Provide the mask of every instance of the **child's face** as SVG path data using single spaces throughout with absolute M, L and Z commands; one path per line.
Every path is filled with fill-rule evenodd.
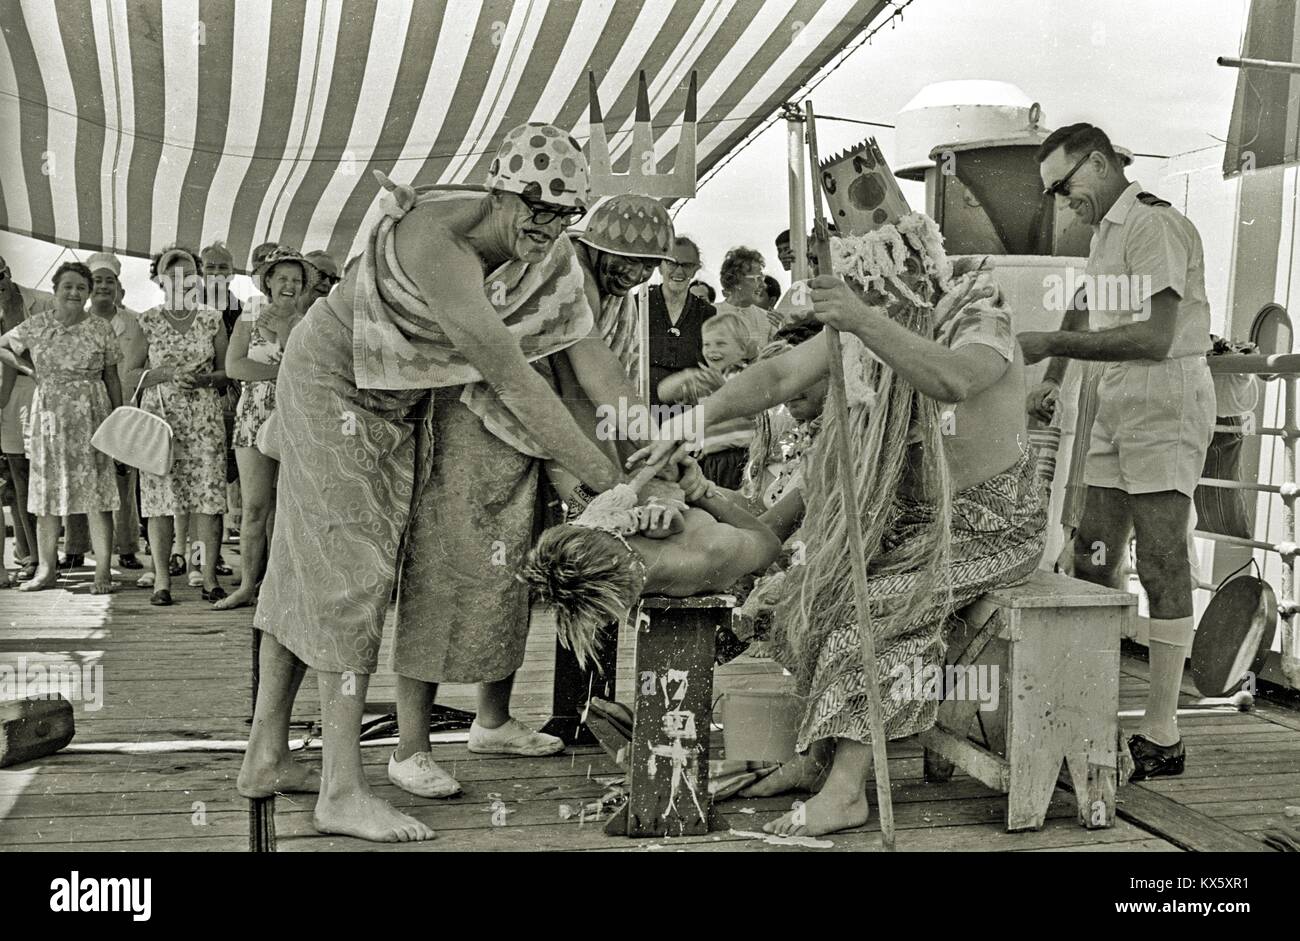
M 703 333 L 702 351 L 705 362 L 714 369 L 723 370 L 740 363 L 745 355 L 741 344 L 725 330 L 710 330 L 706 327 Z

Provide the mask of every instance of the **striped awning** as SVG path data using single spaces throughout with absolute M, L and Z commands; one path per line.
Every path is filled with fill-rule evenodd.
M 379 200 L 374 168 L 401 182 L 480 182 L 499 141 L 510 128 L 529 119 L 551 122 L 587 139 L 588 69 L 596 74 L 616 172 L 626 166 L 640 69 L 647 71 L 660 168 L 670 170 L 690 72 L 698 71 L 698 168 L 701 178 L 890 5 L 884 0 L 319 0 L 0 0 L 0 228 L 76 248 L 146 255 L 172 242 L 198 247 L 222 238 L 239 260 L 269 238 L 308 250 L 325 248 L 341 260 L 358 252 Z

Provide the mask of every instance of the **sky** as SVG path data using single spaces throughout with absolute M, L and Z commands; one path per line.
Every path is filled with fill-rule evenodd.
M 1238 71 L 1216 66 L 1215 56 L 1239 54 L 1249 0 L 921 0 L 915 0 L 892 29 L 887 27 L 849 56 L 811 95 L 818 114 L 893 124 L 900 109 L 923 87 L 934 82 L 963 79 L 988 79 L 1013 83 L 1042 106 L 1044 124 L 1050 128 L 1085 120 L 1105 128 L 1116 144 L 1136 152 L 1171 155 L 1217 145 L 1227 134 Z M 789 282 L 775 258 L 774 235 L 788 227 L 785 123 L 780 120 L 741 151 L 676 212 L 676 229 L 698 241 L 704 261 L 703 279 L 717 285 L 717 268 L 727 250 L 741 244 L 758 249 L 768 260 L 768 270 L 784 284 Z M 20 284 L 45 288 L 62 248 L 0 231 L 0 250 Z M 852 147 L 870 133 L 876 137 L 887 159 L 895 159 L 893 130 L 821 120 L 817 124 L 822 155 Z M 142 310 L 157 302 L 158 291 L 148 280 L 146 260 L 123 257 L 127 306 Z M 1130 179 L 1156 178 L 1157 161 L 1139 158 L 1130 170 Z M 924 208 L 923 187 L 903 181 L 903 191 L 915 208 Z M 234 291 L 247 297 L 252 282 L 237 278 Z

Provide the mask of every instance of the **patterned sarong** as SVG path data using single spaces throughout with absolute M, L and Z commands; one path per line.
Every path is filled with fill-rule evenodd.
M 368 240 L 353 301 L 353 336 L 356 385 L 363 389 L 405 390 L 465 386 L 461 400 L 490 432 L 521 453 L 544 458 L 548 456 L 530 431 L 501 401 L 497 394 L 445 335 L 413 280 L 401 269 L 392 235 L 398 221 L 417 206 L 465 199 L 465 190 L 395 185 L 380 173 L 376 175 L 390 192 L 381 202 L 384 214 Z M 485 295 L 517 341 L 529 363 L 545 358 L 590 335 L 594 320 L 584 292 L 584 276 L 569 239 L 560 237 L 542 262 L 531 264 L 512 259 L 487 275 L 484 282 Z
M 933 602 L 889 637 L 876 636 L 876 653 L 886 737 L 897 740 L 933 726 L 939 700 L 905 695 L 909 685 L 897 683 L 900 668 L 912 672 L 942 665 L 945 623 L 954 612 L 991 589 L 1020 582 L 1036 568 L 1044 548 L 1045 511 L 1041 505 L 1034 457 L 1027 448 L 1015 466 L 953 496 L 951 562 L 946 579 L 932 590 Z M 846 738 L 868 744 L 870 735 L 859 631 L 855 620 L 832 631 L 821 646 L 813 675 L 797 675 L 799 692 L 808 699 L 797 743 L 801 752 L 821 738 Z M 927 504 L 900 498 L 895 505 L 896 517 L 884 541 L 889 548 L 877 558 L 883 567 L 899 546 L 922 533 L 935 510 Z M 917 591 L 917 573 L 872 574 L 867 578 L 875 612 L 883 612 L 903 603 Z M 775 657 L 784 665 L 794 670 L 796 659 L 778 637 Z

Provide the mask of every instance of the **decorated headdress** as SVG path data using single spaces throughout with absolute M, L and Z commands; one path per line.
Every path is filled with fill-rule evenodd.
M 566 131 L 549 124 L 530 122 L 516 127 L 507 133 L 490 166 L 485 184 L 489 188 L 556 205 L 585 209 L 589 206 L 590 179 L 587 161 L 577 143 Z
M 590 216 L 584 231 L 577 236 L 578 241 L 600 251 L 627 257 L 651 257 L 669 260 L 674 258 L 673 251 L 675 234 L 671 219 L 661 203 L 651 197 L 633 194 L 615 196 L 601 204 Z
M 869 138 L 858 145 L 843 153 L 821 161 L 822 182 L 831 210 L 831 219 L 842 233 L 864 234 L 887 224 L 896 223 L 911 211 L 875 139 Z
M 642 70 L 638 78 L 638 96 L 628 172 L 616 174 L 612 171 L 610 151 L 598 97 L 595 75 L 589 71 L 590 123 L 588 147 L 592 193 L 599 196 L 634 194 L 661 199 L 694 197 L 696 189 L 696 75 L 691 72 L 673 171 L 661 174 L 657 172 L 646 75 Z

